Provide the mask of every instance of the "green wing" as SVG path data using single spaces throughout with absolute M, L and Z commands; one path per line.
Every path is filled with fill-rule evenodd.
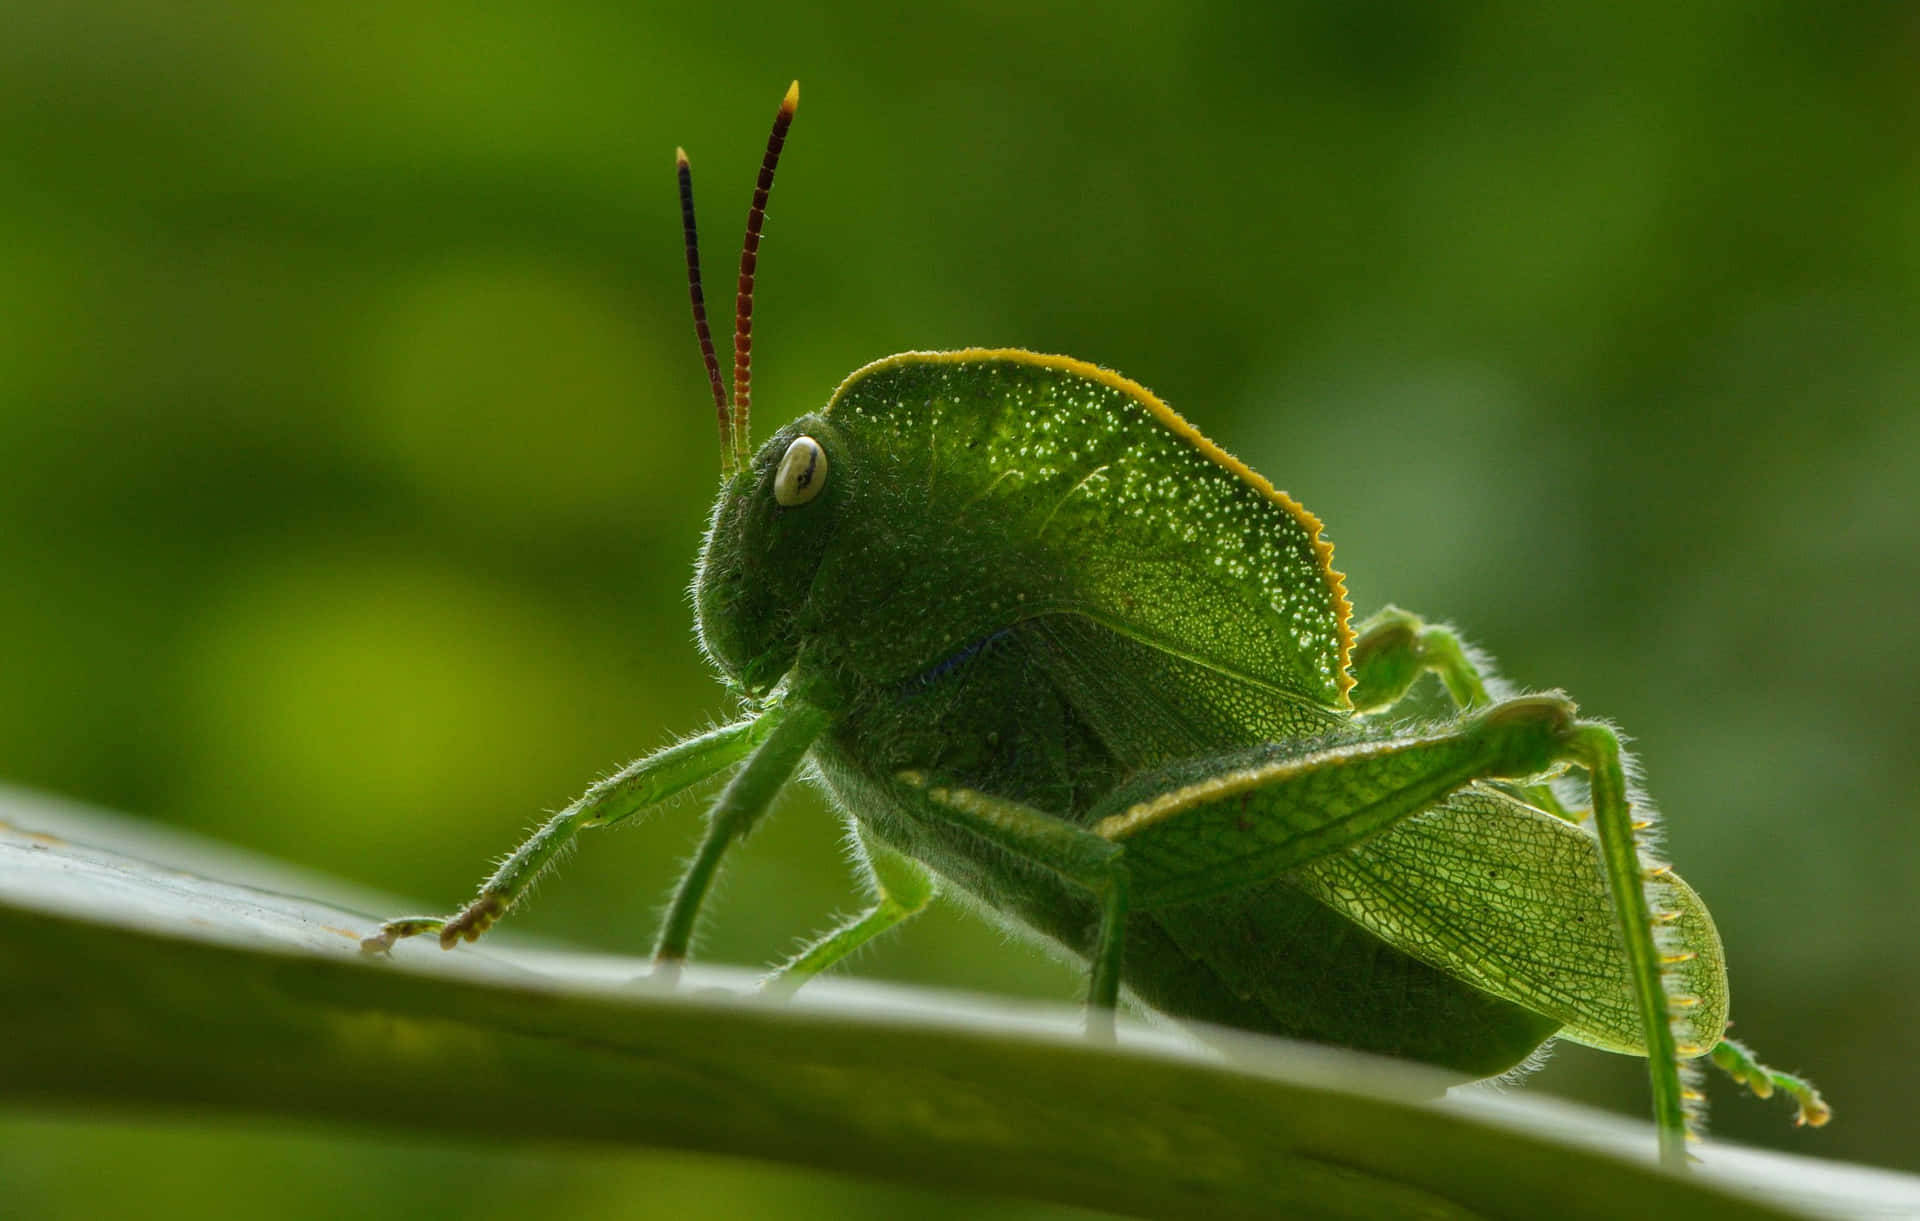
M 1348 604 L 1315 518 L 1199 434 L 1140 386 L 1086 363 L 1016 351 L 973 351 L 898 355 L 859 370 L 840 387 L 825 413 L 847 455 L 835 477 L 851 481 L 838 545 L 810 591 L 821 620 L 852 629 L 846 664 L 881 682 L 905 680 L 998 631 L 1046 614 L 1077 613 L 1147 647 L 1227 674 L 1291 700 L 1321 707 L 1345 706 Z
M 1596 841 L 1586 830 L 1533 808 L 1491 787 L 1476 786 L 1355 846 L 1295 871 L 1288 881 L 1396 947 L 1493 993 L 1563 1021 L 1562 1037 L 1607 1050 L 1644 1055 L 1645 1045 L 1624 956 L 1601 875 Z M 1727 1012 L 1723 951 L 1707 909 L 1690 887 L 1674 877 L 1672 889 L 1677 905 L 1668 945 L 1671 953 L 1693 955 L 1669 976 L 1678 992 L 1698 1001 L 1683 1012 L 1675 1034 L 1685 1054 L 1702 1054 L 1722 1038 Z

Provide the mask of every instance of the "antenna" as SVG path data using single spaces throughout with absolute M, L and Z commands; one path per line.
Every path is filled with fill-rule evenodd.
M 719 426 L 723 475 L 730 473 L 737 459 L 737 450 L 732 433 L 733 423 L 707 316 L 701 277 L 690 164 L 684 148 L 676 148 L 676 165 L 682 214 L 692 311 L 698 340 L 709 378 L 716 406 Z
M 733 408 L 730 432 L 736 448 L 736 462 L 743 468 L 749 457 L 750 371 L 752 315 L 752 299 L 758 250 L 765 219 L 765 210 L 779 157 L 799 100 L 799 86 L 796 79 L 790 85 L 775 117 L 750 207 L 740 266 L 736 303 L 735 362 L 733 381 Z

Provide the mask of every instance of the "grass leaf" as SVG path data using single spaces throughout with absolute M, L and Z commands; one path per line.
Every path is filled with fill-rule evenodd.
M 1920 1211 L 1920 1183 L 1900 1175 L 1716 1146 L 1682 1179 L 1654 1167 L 1652 1129 L 1539 1098 L 1466 1089 L 1443 1099 L 1444 1079 L 1406 1065 L 1272 1040 L 1233 1038 L 1228 1056 L 1149 1025 L 1124 1024 L 1119 1047 L 1088 1045 L 1070 1012 L 834 980 L 818 981 L 788 1005 L 760 999 L 743 973 L 695 971 L 673 992 L 646 986 L 644 963 L 523 947 L 505 936 L 447 955 L 425 942 L 402 943 L 389 961 L 362 957 L 357 942 L 396 908 L 385 900 L 140 823 L 0 789 L 0 978 L 5 980 L 0 1102 L 333 1120 L 493 1140 L 641 1145 L 761 1159 L 937 1187 L 1090 1206 L 1145 1216 L 1523 1217 L 1884 1215 Z

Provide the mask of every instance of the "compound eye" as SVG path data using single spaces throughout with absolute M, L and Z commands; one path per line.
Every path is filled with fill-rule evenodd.
M 813 438 L 804 435 L 795 439 L 786 450 L 775 475 L 774 492 L 776 502 L 782 506 L 793 507 L 807 503 L 818 495 L 825 483 L 828 467 L 825 451 Z

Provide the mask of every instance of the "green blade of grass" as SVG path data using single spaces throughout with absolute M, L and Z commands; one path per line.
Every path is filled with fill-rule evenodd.
M 708 971 L 668 993 L 637 983 L 643 964 L 493 944 L 452 953 L 405 942 L 391 961 L 362 958 L 357 941 L 376 927 L 383 901 L 208 845 L 28 795 L 0 791 L 1 1102 L 320 1119 L 485 1140 L 640 1145 L 769 1160 L 928 1186 L 1084 1205 L 1146 1216 L 1523 1217 L 1884 1215 L 1920 1211 L 1920 1184 L 1899 1175 L 1711 1146 L 1685 1179 L 1655 1169 L 1653 1130 L 1538 1098 L 1440 1095 L 1445 1082 L 1410 1066 L 1269 1040 L 1233 1039 L 1229 1058 L 1144 1026 L 1124 1026 L 1120 1047 L 1096 1047 L 1077 1037 L 1077 1014 L 825 980 L 784 1006 L 752 995 L 750 975 Z

